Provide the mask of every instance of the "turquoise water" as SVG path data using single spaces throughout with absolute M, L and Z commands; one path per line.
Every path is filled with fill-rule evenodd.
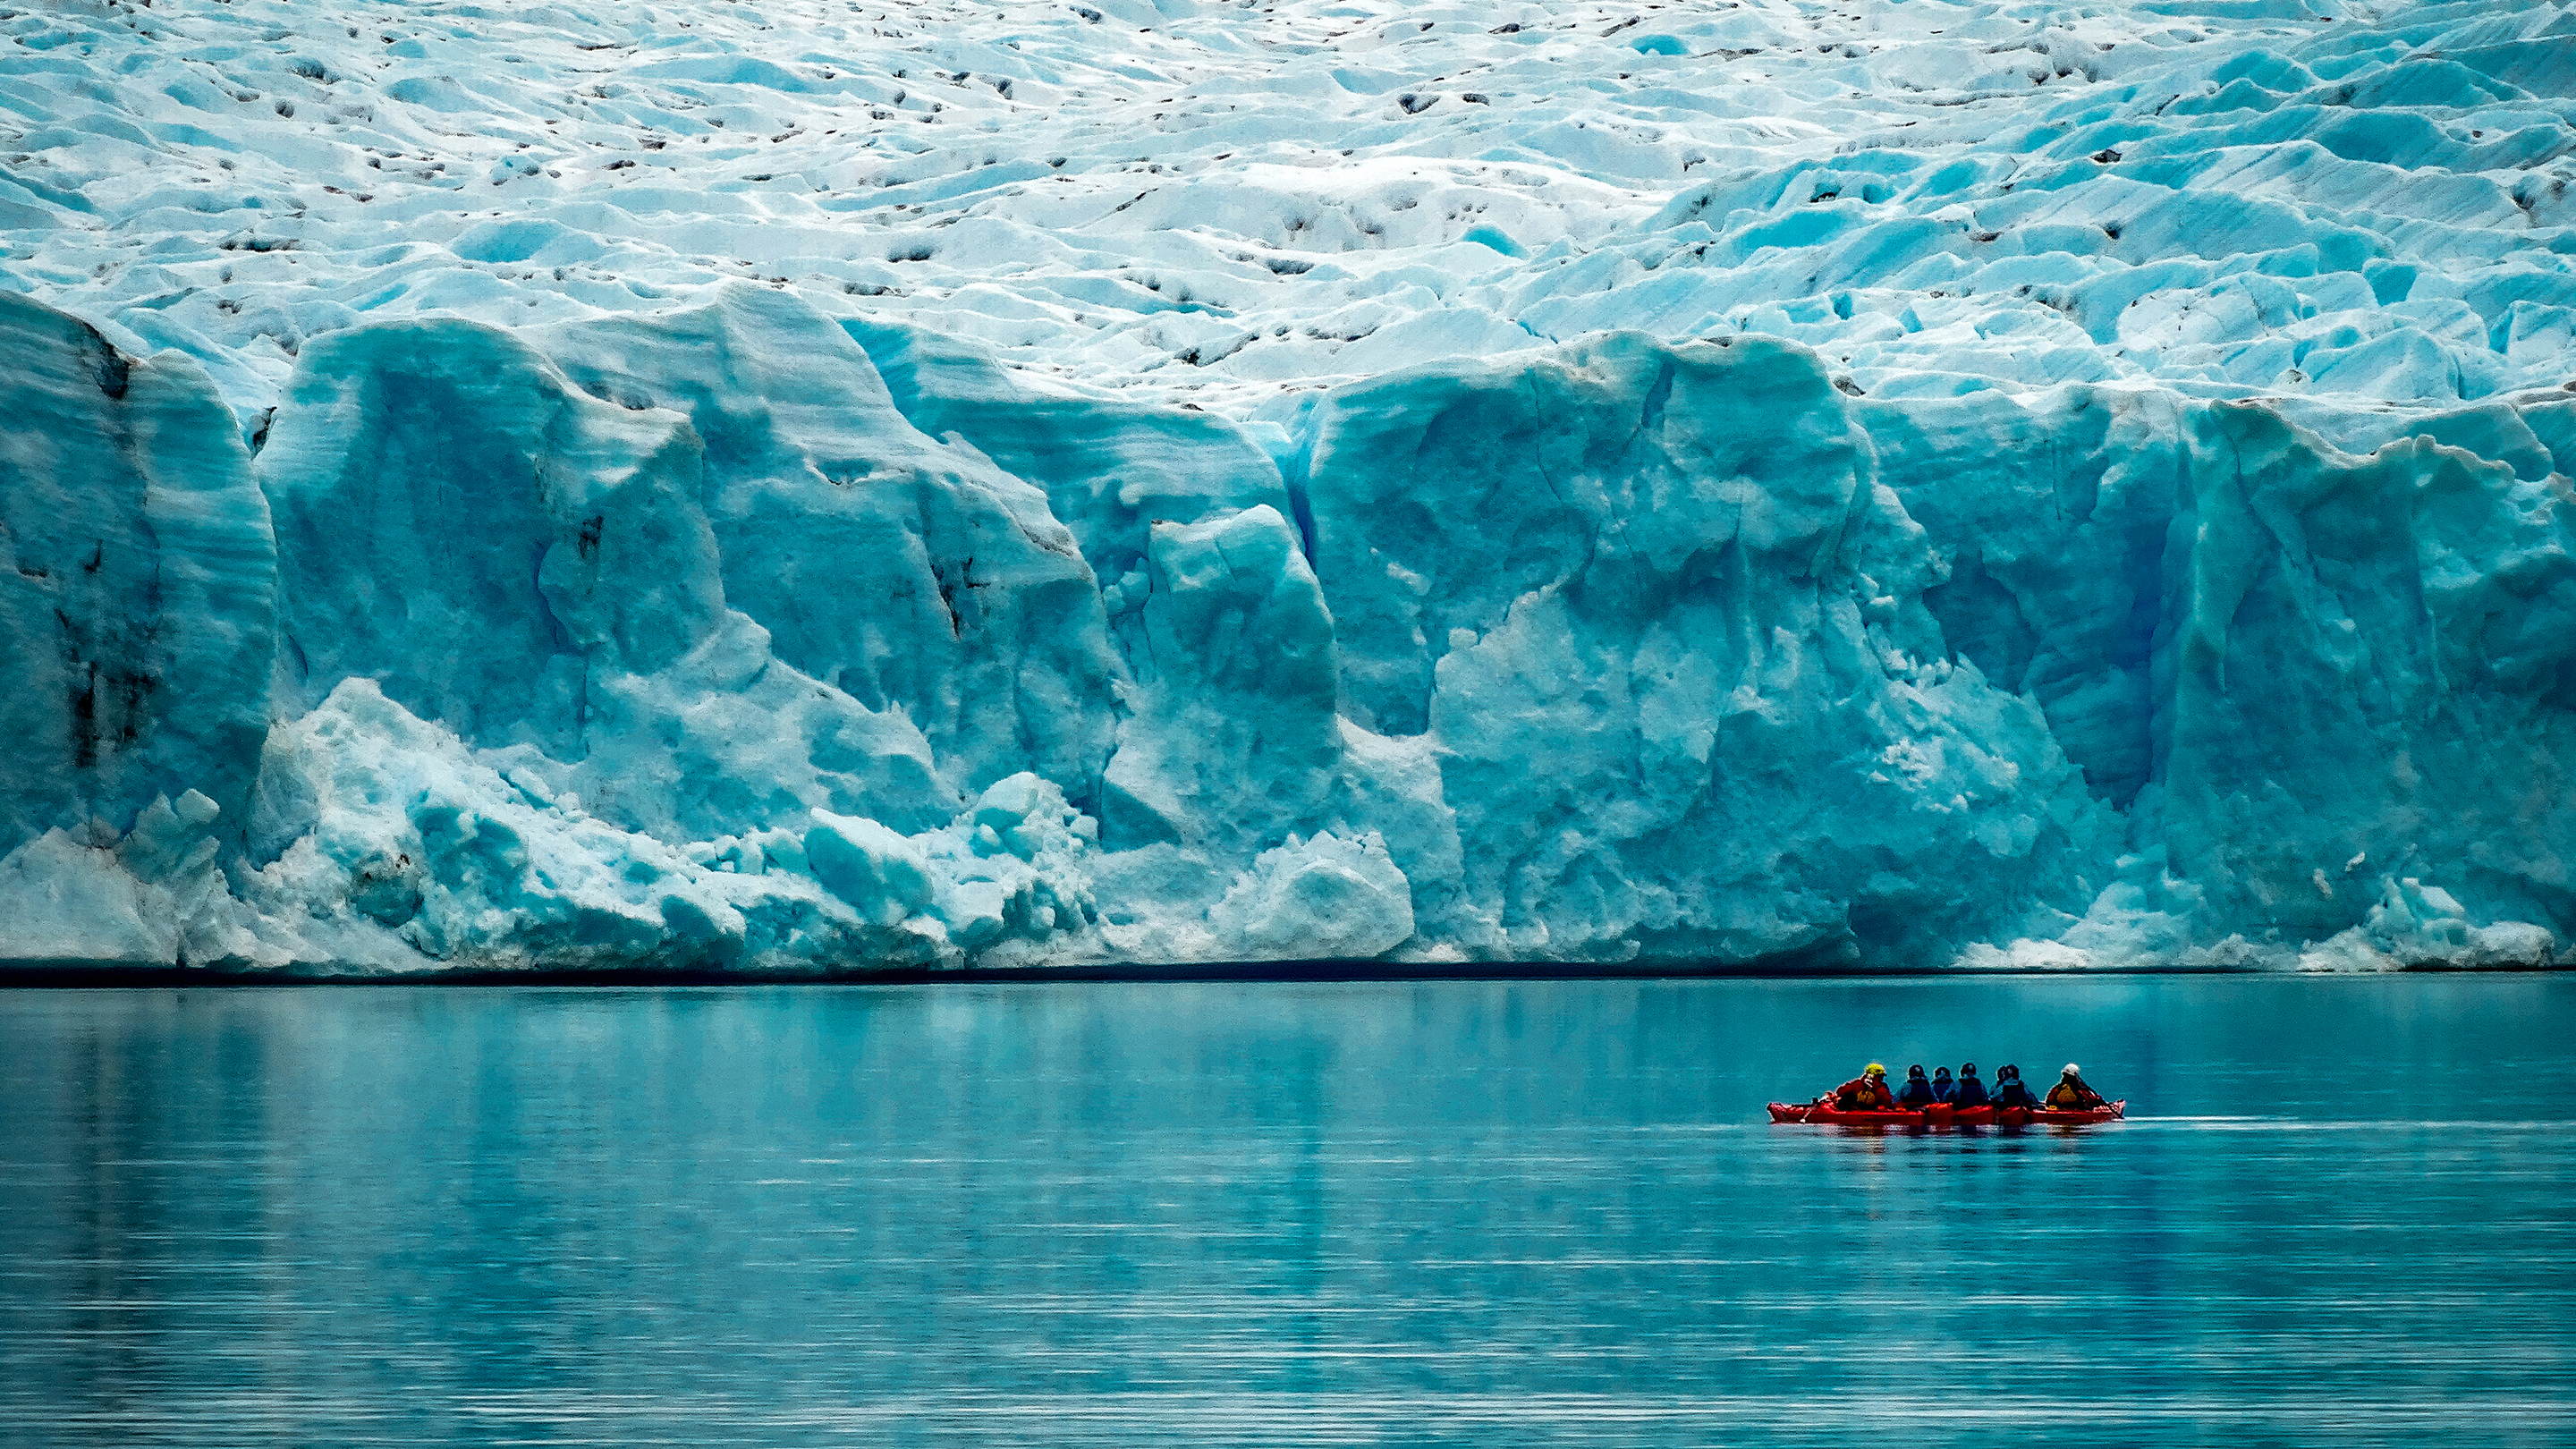
M 2566 1444 L 2575 1439 L 2576 1181 L 2576 978 L 1052 985 L 702 990 L 399 988 L 0 993 L 0 1444 L 1676 1445 L 1797 1443 Z M 1830 1086 L 1867 1059 L 2018 1064 L 2039 1077 L 2072 1056 L 2135 1120 L 2086 1131 L 1867 1136 L 1765 1124 L 1762 1102 Z

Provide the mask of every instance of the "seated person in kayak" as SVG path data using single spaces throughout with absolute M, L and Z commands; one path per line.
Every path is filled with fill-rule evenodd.
M 2045 1105 L 2049 1110 L 2072 1111 L 2089 1111 L 2107 1106 L 2107 1100 L 2083 1082 L 2077 1064 L 2069 1063 L 2063 1069 L 2060 1081 L 2048 1093 Z
M 2013 1108 L 2035 1109 L 2040 1105 L 2020 1079 L 2017 1066 L 2008 1064 L 1999 1070 L 1997 1081 L 1991 1099 L 1992 1105 L 1999 1110 Z
M 1932 1104 L 1936 1100 L 1923 1066 L 1917 1064 L 1909 1066 L 1907 1080 L 1897 1093 L 1896 1102 L 1899 1107 L 1915 1111 Z
M 1978 1068 L 1972 1062 L 1962 1064 L 1951 1100 L 1954 1106 L 1962 1109 L 1989 1105 L 1988 1089 L 1978 1075 Z
M 1834 1108 L 1844 1111 L 1887 1111 L 1895 1109 L 1895 1102 L 1885 1083 L 1885 1067 L 1873 1061 L 1861 1076 L 1843 1084 L 1831 1095 Z
M 1933 1101 L 1940 1103 L 1953 1103 L 1956 1093 L 1956 1083 L 1952 1080 L 1950 1070 L 1946 1065 L 1933 1068 L 1931 1087 Z

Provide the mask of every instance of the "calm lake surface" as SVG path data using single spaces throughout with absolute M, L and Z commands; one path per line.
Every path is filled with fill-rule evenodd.
M 2576 1441 L 2576 977 L 1044 985 L 629 990 L 386 988 L 0 992 L 0 1444 L 1726 1445 L 1775 1443 L 2566 1444 Z M 2046 1079 L 2069 1057 L 2133 1111 L 2129 1123 L 2079 1131 L 1871 1136 L 1766 1124 L 1761 1104 L 1836 1083 L 1868 1060 L 1956 1064 L 1963 1056 Z

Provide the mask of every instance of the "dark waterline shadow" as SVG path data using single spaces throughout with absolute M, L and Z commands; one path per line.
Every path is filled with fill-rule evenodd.
M 2231 966 L 2174 965 L 2114 970 L 2021 970 L 1746 963 L 1391 962 L 1366 960 L 1308 960 L 1154 965 L 1115 963 L 1036 967 L 909 968 L 784 971 L 657 967 L 572 969 L 471 968 L 379 974 L 303 969 L 275 971 L 187 967 L 145 967 L 93 962 L 0 962 L 0 988 L 105 988 L 494 985 L 625 988 L 660 986 L 911 985 L 950 983 L 1329 983 L 1333 982 L 1759 980 L 1787 981 L 2115 979 L 2125 977 L 2234 977 L 2272 979 L 2372 979 L 2395 975 L 2548 976 L 2576 971 L 2576 966 L 2505 966 L 2465 968 L 2441 964 L 2408 965 L 2395 972 L 2291 972 Z

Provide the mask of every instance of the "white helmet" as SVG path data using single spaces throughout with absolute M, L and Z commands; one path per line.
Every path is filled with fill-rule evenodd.
M 2068 1077 L 2079 1077 L 2080 1073 L 2078 1066 L 2074 1063 L 2070 1062 L 2063 1068 L 2062 1075 Z

